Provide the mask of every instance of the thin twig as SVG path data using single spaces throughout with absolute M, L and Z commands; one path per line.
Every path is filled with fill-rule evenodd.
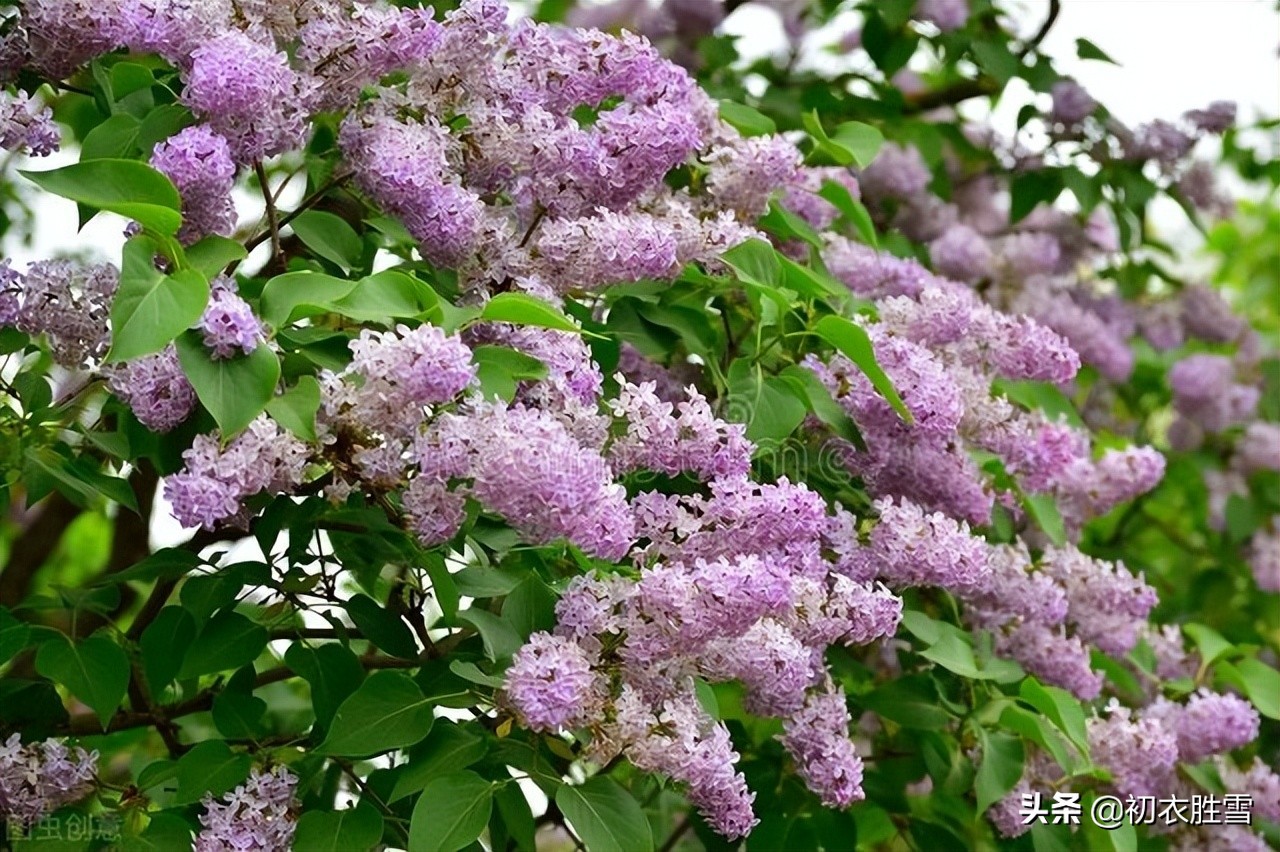
M 659 852 L 672 852 L 680 839 L 692 826 L 688 815 L 684 815 L 674 828 L 671 833 L 659 849 Z
M 334 174 L 324 185 L 323 185 L 301 202 L 297 208 L 285 215 L 276 222 L 273 228 L 258 234 L 246 243 L 246 251 L 250 252 L 268 238 L 273 238 L 278 241 L 278 233 L 280 229 L 286 226 L 302 213 L 316 205 L 328 192 L 349 180 L 350 174 Z
M 1050 0 L 1048 14 L 1041 26 L 1019 53 L 1019 58 L 1024 57 L 1037 48 L 1047 36 L 1054 25 L 1061 11 L 1061 5 L 1060 0 Z
M 265 204 L 272 249 L 272 256 L 279 260 L 282 255 L 279 235 L 280 225 L 278 221 L 276 208 L 265 170 L 260 161 L 254 163 L 254 169 L 259 181 Z

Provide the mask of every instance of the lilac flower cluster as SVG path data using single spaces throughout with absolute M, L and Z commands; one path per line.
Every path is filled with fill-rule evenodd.
M 949 32 L 963 27 L 969 16 L 968 0 L 918 0 L 914 14 L 920 19 L 932 23 L 944 32 Z
M 299 806 L 294 796 L 298 778 L 282 765 L 267 772 L 254 770 L 247 781 L 217 800 L 207 794 L 203 800 L 204 811 L 199 818 L 203 827 L 194 844 L 194 852 L 234 852 L 238 850 L 253 849 L 268 852 L 286 852 L 292 845 Z
M 11 151 L 22 151 L 34 156 L 45 156 L 59 149 L 61 134 L 52 118 L 52 110 L 32 102 L 26 92 L 19 91 L 16 96 L 6 92 L 0 92 L 0 148 Z
M 250 354 L 263 342 L 265 334 L 261 323 L 254 314 L 251 307 L 237 294 L 235 282 L 228 277 L 219 277 L 212 282 L 210 299 L 196 327 L 202 332 L 204 345 L 211 350 L 214 359 L 226 359 L 241 354 Z
M 168 432 L 186 419 L 195 408 L 197 395 L 183 372 L 174 345 L 170 345 L 160 352 L 129 361 L 121 365 L 104 367 L 103 371 L 112 392 L 127 404 L 141 423 L 155 432 Z
M 1236 368 L 1231 359 L 1222 355 L 1196 354 L 1182 359 L 1170 369 L 1168 378 L 1172 389 L 1174 406 L 1179 414 L 1206 432 L 1220 432 L 1232 426 L 1243 423 L 1251 417 L 1260 397 L 1260 390 L 1253 385 L 1238 383 L 1236 379 Z
M 215 132 L 225 138 L 237 163 L 249 164 L 301 146 L 308 126 L 308 115 L 313 93 L 313 82 L 291 69 L 287 55 L 241 31 L 230 29 L 203 43 L 192 52 L 190 70 L 186 73 L 182 101 Z
M 150 160 L 151 165 L 169 177 L 180 193 L 183 209 L 183 223 L 177 237 L 186 245 L 210 234 L 229 236 L 235 227 L 236 215 L 231 193 L 235 178 L 236 168 L 227 140 L 205 125 L 194 125 L 157 144 Z
M 310 453 L 307 446 L 279 428 L 274 421 L 262 414 L 224 448 L 214 435 L 200 435 L 183 454 L 185 465 L 182 471 L 164 479 L 164 496 L 171 503 L 173 516 L 185 526 L 210 529 L 238 516 L 241 500 L 261 492 L 278 493 L 288 492 L 300 484 Z
M 38 743 L 23 744 L 19 734 L 15 733 L 0 745 L 0 820 L 21 827 L 29 827 L 53 811 L 84 798 L 92 789 L 97 771 L 98 751 L 88 752 L 81 748 L 68 749 L 64 743 L 51 739 Z
M 29 334 L 45 334 L 57 363 L 70 368 L 80 367 L 90 360 L 100 361 L 110 345 L 109 317 L 111 301 L 118 285 L 118 271 L 108 264 L 86 265 L 67 260 L 39 261 L 31 264 L 24 274 L 12 270 L 6 259 L 0 279 L 0 326 L 13 326 Z
M 626 432 L 612 440 L 609 447 L 609 457 L 615 469 L 620 472 L 640 468 L 673 475 L 687 470 L 708 481 L 743 476 L 749 472 L 752 447 L 745 437 L 745 425 L 727 423 L 714 416 L 706 399 L 692 386 L 686 388 L 687 399 L 674 406 L 658 397 L 653 382 L 635 386 L 619 374 L 620 392 L 607 403 L 614 416 L 625 420 Z

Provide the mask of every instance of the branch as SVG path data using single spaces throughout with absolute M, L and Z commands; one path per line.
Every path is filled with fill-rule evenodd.
M 269 230 L 268 234 L 272 244 L 272 256 L 278 260 L 281 256 L 281 252 L 279 234 L 280 224 L 277 220 L 277 213 L 274 200 L 271 193 L 266 173 L 261 161 L 257 161 L 253 166 L 259 182 L 265 204 Z
M 267 239 L 271 238 L 278 242 L 278 229 L 285 227 L 301 214 L 315 206 L 328 192 L 345 183 L 351 175 L 344 173 L 334 175 L 324 184 L 301 202 L 299 206 L 274 223 L 270 229 L 255 236 L 246 243 L 246 251 L 250 252 Z
M 42 501 L 43 505 L 35 519 L 18 537 L 12 544 L 11 555 L 0 575 L 0 605 L 13 609 L 26 598 L 35 575 L 52 553 L 67 527 L 83 511 L 57 492 L 53 492 Z
M 676 825 L 669 836 L 659 849 L 658 852 L 672 852 L 680 839 L 691 827 L 691 821 L 686 813 Z
M 1050 0 L 1048 15 L 1039 29 L 1023 47 L 1019 53 L 1019 58 L 1023 58 L 1038 47 L 1047 36 L 1054 25 L 1061 11 L 1061 0 Z
M 1000 89 L 999 84 L 992 78 L 983 76 L 976 79 L 960 81 L 945 87 L 929 90 L 906 100 L 903 111 L 906 114 L 915 114 L 946 106 L 953 106 L 969 99 L 996 94 Z
M 130 710 L 121 710 L 112 717 L 104 730 L 96 714 L 82 714 L 72 717 L 66 725 L 59 726 L 58 733 L 65 735 L 90 736 L 106 734 L 141 727 L 160 726 L 182 717 L 209 710 L 219 690 L 211 686 L 190 699 L 170 706 L 157 706 L 152 713 Z M 421 659 L 405 659 L 375 656 L 360 658 L 361 665 L 368 670 L 381 669 L 403 669 L 420 667 L 425 661 Z M 298 675 L 285 665 L 260 672 L 255 679 L 254 690 Z

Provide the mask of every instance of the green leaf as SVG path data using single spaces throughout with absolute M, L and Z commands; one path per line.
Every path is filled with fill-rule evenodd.
M 191 330 L 178 338 L 176 342 L 180 362 L 202 405 L 214 416 L 225 440 L 241 431 L 261 413 L 272 399 L 280 376 L 280 361 L 268 345 L 259 345 L 251 354 L 216 360 L 203 343 L 202 334 Z
M 123 702 L 130 676 L 130 664 L 124 650 L 109 638 L 101 635 L 91 636 L 74 644 L 64 636 L 59 635 L 41 644 L 35 660 L 35 667 L 37 672 L 63 686 L 95 712 L 105 730 L 108 722 Z
M 498 788 L 495 794 L 495 799 L 502 822 L 511 839 L 521 852 L 531 852 L 536 849 L 536 826 L 528 800 L 516 784 L 508 784 Z
M 523 293 L 508 292 L 498 294 L 485 304 L 480 316 L 480 320 L 511 323 L 518 325 L 529 325 L 580 333 L 581 329 L 566 316 L 559 308 L 545 301 Z
M 211 713 L 214 724 L 220 734 L 230 739 L 256 739 L 266 733 L 263 717 L 267 709 L 267 702 L 249 693 L 230 689 L 224 689 L 215 696 L 212 704 Z
M 150 156 L 156 144 L 167 139 L 187 126 L 194 120 L 189 110 L 177 104 L 164 104 L 154 108 L 143 118 L 137 142 L 141 151 Z
M 374 322 L 390 326 L 396 319 L 423 318 L 435 321 L 441 317 L 439 298 L 432 288 L 418 279 L 397 269 L 389 269 L 361 279 L 346 295 L 326 305 L 327 310 L 361 322 Z
M 467 846 L 479 837 L 489 820 L 493 804 L 493 784 L 470 771 L 464 770 L 435 778 L 426 785 L 413 810 L 410 826 L 409 852 L 454 852 Z
M 770 118 L 754 108 L 730 100 L 722 100 L 719 104 L 719 111 L 720 117 L 746 137 L 775 134 L 777 129 L 775 122 Z
M 906 727 L 930 730 L 940 730 L 952 723 L 952 716 L 941 705 L 936 686 L 927 676 L 920 675 L 891 681 L 862 697 L 862 704 L 879 715 Z
M 1017 56 L 1010 50 L 1008 42 L 999 36 L 999 40 L 978 40 L 972 43 L 971 49 L 980 67 L 998 81 L 1002 86 L 1018 75 L 1022 65 Z
M 234 611 L 225 610 L 212 616 L 193 642 L 183 662 L 178 675 L 181 680 L 206 674 L 240 668 L 256 659 L 265 647 L 269 638 L 267 630 L 247 617 Z
M 1246 695 L 1261 714 L 1272 719 L 1280 719 L 1280 672 L 1255 658 L 1251 657 L 1235 663 L 1232 667 L 1239 676 L 1240 683 Z
M 1019 697 L 1050 719 L 1066 736 L 1082 755 L 1087 757 L 1089 753 L 1085 717 L 1081 702 L 1072 695 L 1061 688 L 1043 685 L 1035 679 L 1030 677 L 1022 682 L 1019 693 Z
M 1022 741 L 1018 736 L 997 732 L 990 733 L 978 727 L 979 739 L 982 745 L 982 761 L 976 773 L 974 784 L 978 813 L 983 813 L 993 804 L 1001 799 L 1016 786 L 1022 775 L 1025 753 Z
M 1045 493 L 1023 494 L 1022 501 L 1029 514 L 1034 518 L 1037 524 L 1055 546 L 1061 547 L 1066 543 L 1067 537 L 1063 519 L 1053 496 Z
M 371 598 L 363 594 L 357 594 L 346 602 L 345 610 L 355 624 L 369 641 L 388 654 L 407 659 L 415 659 L 418 655 L 418 647 L 410 629 L 402 619 L 390 612 Z
M 336 643 L 327 643 L 313 648 L 300 644 L 293 644 L 287 650 L 284 658 L 286 665 L 307 681 L 310 687 L 312 704 L 319 727 L 327 728 L 341 703 L 358 688 L 364 676 L 364 670 L 355 654 L 346 646 Z
M 1056 170 L 1047 169 L 1018 174 L 1013 177 L 1010 190 L 1011 198 L 1010 221 L 1015 223 L 1021 220 L 1040 204 L 1052 204 L 1063 190 L 1062 174 Z
M 481 344 L 472 351 L 472 360 L 477 366 L 477 379 L 484 397 L 489 398 L 496 396 L 510 402 L 515 396 L 518 381 L 544 379 L 548 373 L 546 365 L 540 360 L 508 347 Z
M 814 331 L 858 366 L 875 388 L 907 423 L 913 423 L 914 419 L 891 382 L 876 360 L 871 341 L 864 328 L 842 317 L 831 315 L 822 318 L 814 327 Z
M 7 608 L 0 606 L 0 665 L 5 664 L 27 646 L 31 632 L 29 625 L 14 618 Z
M 165 606 L 141 634 L 139 641 L 145 675 L 152 694 L 157 695 L 172 681 L 180 669 L 187 652 L 197 634 L 196 621 L 187 610 L 178 606 Z
M 555 625 L 555 607 L 557 600 L 555 593 L 536 574 L 526 578 L 508 594 L 503 603 L 502 614 L 504 619 L 514 627 L 518 635 L 526 639 L 533 633 L 542 630 L 551 630 Z
M 321 257 L 334 263 L 346 272 L 359 265 L 364 246 L 360 237 L 346 220 L 330 212 L 318 210 L 307 210 L 297 216 L 290 225 L 297 237 L 309 248 Z
M 870 214 L 862 203 L 853 197 L 848 188 L 834 181 L 826 180 L 817 194 L 836 207 L 853 226 L 862 242 L 874 248 L 879 248 L 878 238 Z
M 522 582 L 520 574 L 477 565 L 468 565 L 453 575 L 457 589 L 463 595 L 474 598 L 489 598 L 507 595 Z
M 1057 386 L 1041 381 L 996 379 L 992 385 L 993 392 L 1004 396 L 1028 409 L 1044 411 L 1052 419 L 1060 419 L 1080 429 L 1087 428 L 1071 400 Z
M 464 725 L 441 719 L 422 742 L 410 750 L 406 764 L 398 776 L 389 801 L 394 802 L 413 794 L 424 788 L 432 778 L 462 770 L 480 760 L 488 752 L 488 742 L 482 737 L 470 732 Z
M 740 280 L 766 287 L 776 287 L 782 284 L 782 267 L 776 251 L 769 243 L 757 238 L 753 238 L 733 247 L 721 255 L 721 260 L 728 265 L 737 273 Z
M 1202 665 L 1206 667 L 1211 666 L 1232 653 L 1236 650 L 1235 646 L 1210 627 L 1195 623 L 1190 623 L 1182 626 L 1182 633 L 1191 638 L 1195 644 L 1202 660 Z
M 170 236 L 176 233 L 181 224 L 180 195 L 164 174 L 139 161 L 120 159 L 95 159 L 52 170 L 39 172 L 21 171 L 22 175 L 46 191 L 99 210 L 110 211 L 137 221 L 146 228 L 162 235 Z
M 246 255 L 245 247 L 239 242 L 219 235 L 210 235 L 185 249 L 187 263 L 206 277 L 212 280 L 231 264 L 243 259 Z
M 316 417 L 321 400 L 319 385 L 314 376 L 304 374 L 293 387 L 286 390 L 284 394 L 274 397 L 265 408 L 274 420 L 303 441 L 316 441 L 315 425 Z
M 524 643 L 511 624 L 504 620 L 499 616 L 487 611 L 473 608 L 462 611 L 458 614 L 458 618 L 469 623 L 477 629 L 481 636 L 486 655 L 491 661 L 504 660 L 514 655 Z
M 118 846 L 118 852 L 168 852 L 175 849 L 189 849 L 192 845 L 192 828 L 185 820 L 174 814 L 161 812 L 153 814 L 145 830 L 140 834 L 135 836 L 125 835 L 121 837 Z
M 178 784 L 174 799 L 175 804 L 187 804 L 199 801 L 206 792 L 216 797 L 222 795 L 244 781 L 248 776 L 253 761 L 248 754 L 234 753 L 223 740 L 209 740 L 198 744 L 178 760 L 176 775 Z
M 119 503 L 136 512 L 137 508 L 136 498 L 131 488 L 125 480 L 102 473 L 87 457 L 69 458 L 47 446 L 39 447 L 27 448 L 24 458 L 23 476 L 30 494 L 45 494 L 56 484 L 60 492 L 78 506 L 87 508 L 100 498 Z M 40 477 L 50 480 L 42 492 L 37 488 L 36 482 Z
M 431 706 L 413 680 L 403 673 L 390 671 L 378 671 L 369 675 L 361 686 L 344 701 L 335 714 L 326 739 L 317 750 L 322 753 L 341 756 L 364 757 L 415 744 L 423 739 L 430 731 L 434 717 Z
M 144 236 L 138 236 L 128 241 L 124 248 L 119 288 L 111 308 L 112 340 L 108 361 L 123 361 L 158 352 L 199 320 L 210 295 L 209 286 L 203 275 L 195 270 L 183 270 L 168 276 L 156 270 L 153 259 L 160 249 L 156 242 Z
M 884 137 L 880 130 L 873 126 L 855 121 L 848 121 L 837 126 L 835 133 L 831 138 L 832 143 L 841 147 L 850 153 L 854 164 L 859 168 L 866 168 L 875 158 L 884 142 Z
M 129 159 L 138 149 L 137 141 L 141 123 L 136 117 L 124 113 L 111 116 L 91 130 L 85 136 L 81 144 L 80 162 L 96 159 Z
M 649 852 L 654 848 L 649 824 L 639 804 L 632 795 L 611 779 L 601 776 L 594 776 L 579 786 L 563 785 L 556 791 L 555 800 L 574 832 L 581 838 L 589 852 Z
M 343 279 L 312 271 L 288 272 L 271 278 L 264 286 L 260 301 L 262 319 L 277 329 L 296 319 L 329 311 L 325 306 L 337 301 L 348 294 L 357 286 L 357 282 Z
M 163 579 L 167 580 L 180 578 L 201 564 L 200 557 L 188 550 L 177 548 L 164 548 L 154 552 L 128 569 L 104 577 L 102 581 L 115 583 L 139 580 L 149 581 Z
M 384 822 L 382 816 L 374 806 L 361 801 L 359 805 L 350 809 L 333 812 L 310 810 L 302 814 L 297 823 L 292 848 L 295 852 L 365 852 L 379 844 L 382 838 Z
M 1090 40 L 1083 38 L 1076 39 L 1077 56 L 1083 60 L 1096 60 L 1105 62 L 1116 65 L 1120 64 Z
M 865 450 L 865 443 L 856 425 L 846 412 L 835 400 L 828 389 L 812 371 L 802 366 L 793 364 L 784 369 L 781 374 L 798 382 L 803 389 L 809 410 L 838 436 Z
M 469 682 L 496 689 L 502 688 L 506 680 L 498 675 L 487 674 L 474 662 L 454 659 L 449 665 L 449 669 L 452 673 Z

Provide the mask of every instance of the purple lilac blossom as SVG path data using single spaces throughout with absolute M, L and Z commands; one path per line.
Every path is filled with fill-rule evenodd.
M 930 257 L 935 268 L 939 274 L 962 282 L 973 283 L 989 275 L 992 267 L 993 254 L 986 240 L 976 231 L 966 225 L 956 224 L 949 228 L 930 244 Z
M 175 347 L 172 343 L 160 352 L 132 360 L 120 365 L 103 368 L 111 391 L 127 404 L 143 425 L 156 432 L 168 432 L 186 419 L 195 408 L 196 396 L 179 363 Z
M 943 32 L 949 32 L 963 27 L 969 16 L 968 0 L 918 0 L 915 11 L 915 15 L 918 19 L 932 23 Z
M 18 275 L 6 266 L 8 282 L 5 290 L 7 294 L 0 318 L 29 334 L 45 334 L 57 363 L 68 368 L 82 367 L 104 358 L 110 343 L 108 322 L 111 303 L 118 285 L 118 271 L 109 264 L 85 265 L 67 259 L 32 262 L 25 274 Z
M 925 190 L 931 178 L 929 169 L 919 151 L 915 148 L 894 143 L 886 143 L 872 162 L 859 174 L 859 184 L 864 195 L 873 200 L 895 199 L 901 201 L 917 196 Z
M 196 839 L 193 852 L 235 852 L 251 849 L 266 852 L 287 852 L 291 847 L 297 819 L 296 813 L 300 807 L 294 796 L 298 778 L 282 765 L 266 773 L 254 769 L 248 780 L 217 800 L 208 793 L 202 801 L 205 809 L 199 818 L 203 829 Z
M 605 684 L 592 667 L 592 658 L 582 647 L 571 639 L 537 632 L 519 651 L 505 674 L 505 691 L 517 708 L 525 724 L 533 730 L 553 732 L 582 726 L 592 719 L 603 703 Z
M 97 771 L 98 751 L 87 752 L 82 748 L 69 749 L 61 742 L 52 738 L 40 743 L 21 744 L 20 734 L 14 733 L 0 745 L 0 821 L 8 821 L 11 826 L 30 827 L 47 815 L 86 796 L 93 787 Z
M 20 90 L 16 95 L 0 91 L 0 148 L 11 151 L 20 151 L 38 157 L 47 156 L 60 148 L 61 134 L 53 119 L 52 110 L 36 102 L 32 102 L 26 92 Z
M 1107 717 L 1094 717 L 1088 721 L 1087 729 L 1091 756 L 1096 763 L 1107 768 L 1113 776 L 1112 785 L 1119 796 L 1159 796 L 1165 793 L 1173 779 L 1174 768 L 1178 758 L 1177 736 L 1155 717 L 1136 714 L 1115 704 L 1114 699 Z
M 798 773 L 828 807 L 844 808 L 865 797 L 862 787 L 863 763 L 849 737 L 850 717 L 843 690 L 828 683 L 825 689 L 815 690 L 808 695 L 803 708 L 786 720 L 782 734 L 779 738 L 796 763 Z
M 230 278 L 220 277 L 212 282 L 210 299 L 196 327 L 202 332 L 204 345 L 208 348 L 215 359 L 225 359 L 244 354 L 250 354 L 263 342 L 265 335 L 264 328 L 246 301 L 237 294 L 234 282 Z
M 1078 124 L 1094 112 L 1098 104 L 1081 85 L 1072 80 L 1064 79 L 1053 84 L 1051 88 L 1052 106 L 1050 116 L 1053 121 L 1069 126 Z
M 236 214 L 231 194 L 235 179 L 236 168 L 227 140 L 203 124 L 189 127 L 156 145 L 149 163 L 169 178 L 178 190 L 182 201 L 183 223 L 178 233 L 179 240 L 188 245 L 210 234 L 229 236 L 235 227 Z
M 293 70 L 286 55 L 238 30 L 231 30 L 201 44 L 191 55 L 191 68 L 186 74 L 182 100 L 216 132 L 225 138 L 237 162 L 247 165 L 300 147 L 306 137 L 314 83 Z
M 686 389 L 686 399 L 673 406 L 657 397 L 654 384 L 632 385 L 619 375 L 621 388 L 616 398 L 610 400 L 608 404 L 613 416 L 625 421 L 626 431 L 612 440 L 608 455 L 616 470 L 625 471 L 641 468 L 672 475 L 685 471 L 693 472 L 706 480 L 745 476 L 749 471 L 753 446 L 745 437 L 745 425 L 726 422 L 715 416 L 705 398 L 692 386 Z

